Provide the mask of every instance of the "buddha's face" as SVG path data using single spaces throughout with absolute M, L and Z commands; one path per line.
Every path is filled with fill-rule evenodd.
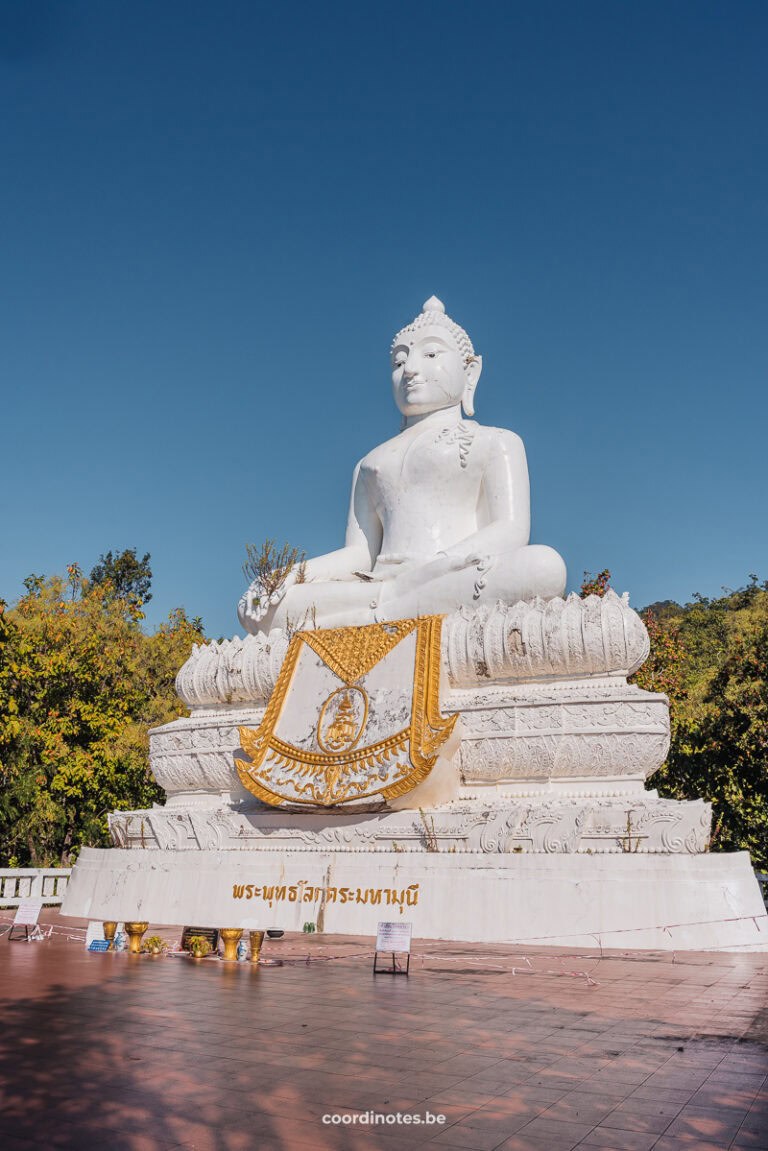
M 464 397 L 468 384 L 468 376 L 459 349 L 451 334 L 445 327 L 436 324 L 424 326 L 414 332 L 401 334 L 392 351 L 392 378 L 395 403 L 404 416 L 415 416 L 458 405 Z

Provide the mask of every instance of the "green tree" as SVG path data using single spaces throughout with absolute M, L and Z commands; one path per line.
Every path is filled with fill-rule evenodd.
M 710 679 L 699 705 L 679 726 L 667 762 L 659 774 L 664 794 L 688 798 L 700 793 L 713 802 L 712 848 L 716 850 L 748 849 L 755 867 L 768 870 L 768 622 L 746 635 L 733 637 L 723 660 Z
M 118 554 L 111 551 L 101 555 L 99 563 L 94 566 L 90 574 L 90 583 L 105 587 L 110 586 L 116 598 L 127 601 L 130 605 L 147 604 L 152 598 L 150 591 L 152 576 L 149 552 L 139 559 L 135 547 Z
M 635 683 L 644 690 L 664 693 L 668 696 L 673 732 L 677 721 L 680 705 L 688 697 L 685 682 L 685 668 L 688 652 L 676 626 L 662 626 L 654 610 L 646 609 L 641 613 L 649 635 L 650 645 L 649 655 L 642 667 L 630 678 L 630 682 Z M 592 595 L 603 596 L 610 588 L 611 571 L 604 569 L 595 575 L 585 571 L 580 593 L 582 598 Z
M 668 599 L 641 611 L 650 637 L 650 657 L 631 679 L 644 689 L 664 692 L 670 700 L 671 744 L 667 760 L 647 782 L 663 796 L 679 799 L 706 798 L 713 806 L 712 850 L 749 849 L 754 866 L 768 869 L 768 583 L 751 574 L 747 585 L 713 599 L 697 594 L 684 606 Z M 594 577 L 586 572 L 581 594 L 603 595 L 610 585 L 610 572 L 607 568 Z
M 84 580 L 76 564 L 69 567 L 67 579 L 29 577 L 25 593 L 13 610 L 2 612 L 0 631 L 0 861 L 12 857 L 35 867 L 69 862 L 82 846 L 108 843 L 107 812 L 148 806 L 164 799 L 148 768 L 148 728 L 185 713 L 173 689 L 176 671 L 203 636 L 199 621 L 189 621 L 181 608 L 170 615 L 168 622 L 150 636 L 141 629 L 142 603 L 137 593 L 116 598 L 111 580 Z
M 653 612 L 646 609 L 642 614 L 650 639 L 650 652 L 645 662 L 629 680 L 645 690 L 667 694 L 670 706 L 670 720 L 673 739 L 679 723 L 683 720 L 682 709 L 688 697 L 686 674 L 688 651 L 681 637 L 679 628 L 673 625 L 663 627 Z

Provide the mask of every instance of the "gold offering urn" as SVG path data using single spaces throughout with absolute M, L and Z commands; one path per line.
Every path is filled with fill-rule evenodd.
M 142 946 L 142 938 L 148 929 L 150 923 L 146 922 L 133 921 L 125 923 L 125 928 L 129 938 L 129 952 L 135 954 L 140 954 Z
M 250 930 L 250 937 L 251 949 L 250 956 L 251 962 L 255 964 L 259 963 L 261 949 L 263 944 L 265 933 L 264 931 L 256 931 Z
M 224 959 L 235 961 L 237 960 L 237 947 L 243 933 L 243 929 L 225 928 L 220 929 L 220 936 L 224 943 Z

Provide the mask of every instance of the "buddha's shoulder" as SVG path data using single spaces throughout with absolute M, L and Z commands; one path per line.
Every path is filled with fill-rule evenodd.
M 506 452 L 517 452 L 524 451 L 523 441 L 517 433 L 509 429 L 479 424 L 471 421 L 476 430 L 478 441 L 484 445 L 489 452 L 499 451 Z
M 405 449 L 405 445 L 400 435 L 396 435 L 372 448 L 359 462 L 357 466 L 358 470 L 377 470 L 381 465 L 394 456 L 401 454 Z
M 409 446 L 409 440 L 399 431 L 396 435 L 390 436 L 388 440 L 384 440 L 369 451 L 357 465 L 357 470 L 361 472 L 377 472 L 391 460 L 400 458 Z

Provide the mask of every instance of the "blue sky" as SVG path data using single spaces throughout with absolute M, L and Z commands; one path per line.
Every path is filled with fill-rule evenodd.
M 245 544 L 277 536 L 316 554 L 342 544 L 350 475 L 357 459 L 400 426 L 391 396 L 387 353 L 392 335 L 435 292 L 485 356 L 475 418 L 518 431 L 527 445 L 532 484 L 533 541 L 558 547 L 577 588 L 584 569 L 611 568 L 616 589 L 630 591 L 634 605 L 742 585 L 750 571 L 768 579 L 766 504 L 768 188 L 766 113 L 768 7 L 743 0 L 656 2 L 352 3 L 48 2 L 0 4 L 0 382 L 4 439 L 0 459 L 0 596 L 16 600 L 26 574 L 60 571 L 73 560 L 89 570 L 104 550 L 134 546 L 153 555 L 152 624 L 178 604 L 202 618 L 210 635 L 234 634 Z

